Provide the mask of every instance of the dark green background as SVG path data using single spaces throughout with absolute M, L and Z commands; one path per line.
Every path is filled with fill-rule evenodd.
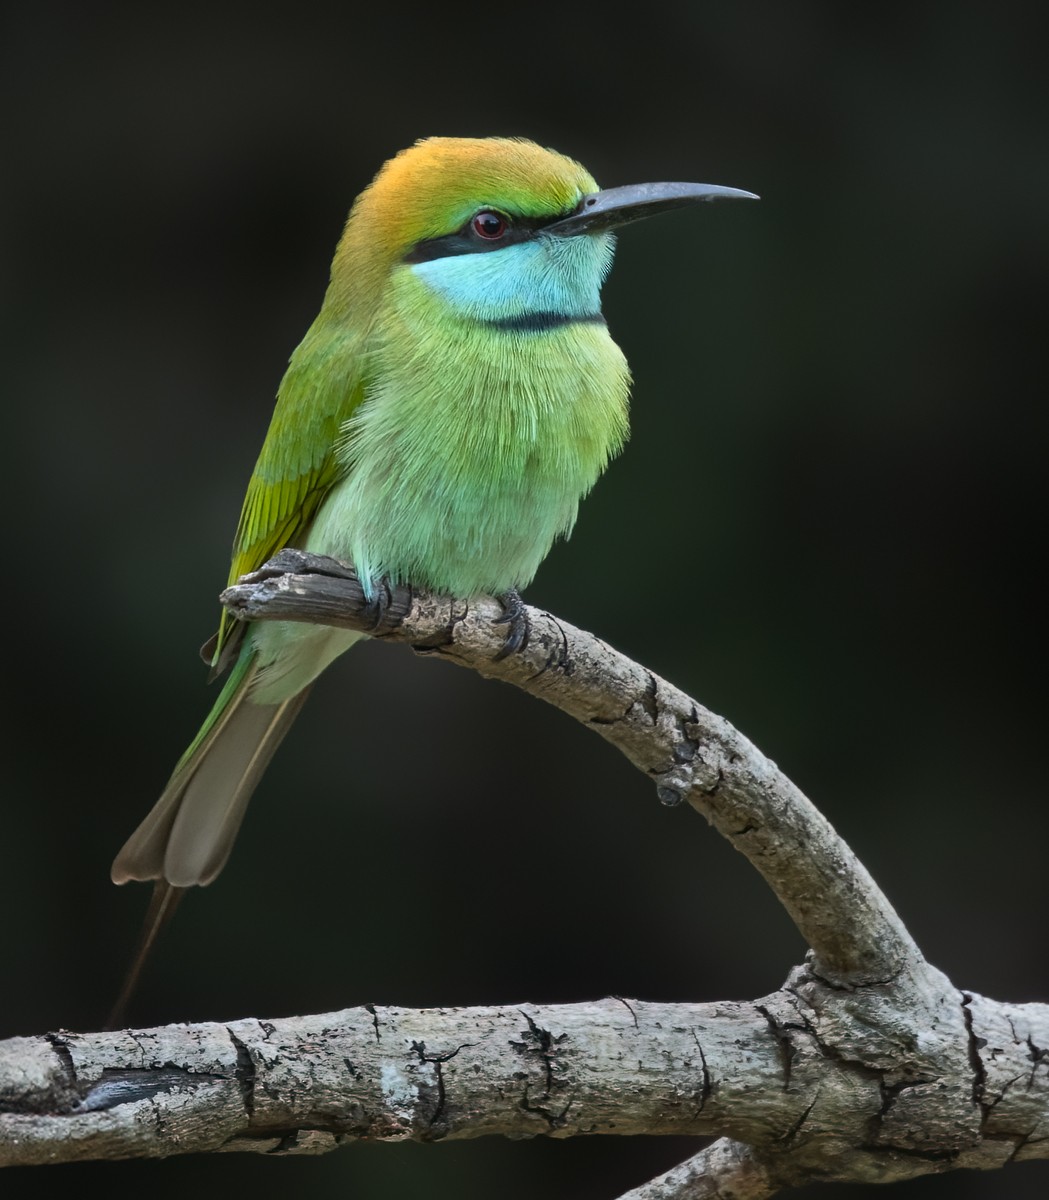
M 761 205 L 709 206 L 626 230 L 606 293 L 607 316 L 636 373 L 632 443 L 584 506 L 575 537 L 552 553 L 527 596 L 635 656 L 735 723 L 807 790 L 873 871 L 929 956 L 960 985 L 1009 1001 L 1046 1000 L 1045 600 L 1047 201 L 1045 42 L 1030 5 L 769 3 L 609 5 L 372 6 L 225 7 L 31 4 L 8 14 L 0 53 L 10 130 L 3 169 L 7 732 L 0 893 L 5 929 L 0 1035 L 98 1027 L 112 998 L 147 896 L 107 882 L 110 858 L 152 802 L 210 702 L 195 649 L 211 630 L 240 502 L 285 361 L 317 309 L 348 204 L 385 158 L 423 134 L 524 134 L 583 160 L 604 184 L 695 178 L 759 191 Z M 514 691 L 385 646 L 358 649 L 323 679 L 261 788 L 231 863 L 216 886 L 189 897 L 153 963 L 131 1017 L 137 1024 L 323 1011 L 368 1002 L 412 1005 L 584 1000 L 611 994 L 670 1000 L 756 997 L 777 987 L 805 947 L 757 875 L 690 810 L 662 810 L 649 783 L 592 734 Z M 94 1187 L 205 1199 L 248 1187 L 258 1196 L 609 1198 L 694 1151 L 696 1142 L 605 1139 L 351 1147 L 317 1160 L 271 1161 L 243 1155 L 5 1173 L 4 1197 Z M 1046 1163 L 989 1176 L 955 1174 L 898 1188 L 895 1197 L 1043 1197 L 1049 1181 Z M 884 1195 L 853 1188 L 811 1189 L 811 1196 Z

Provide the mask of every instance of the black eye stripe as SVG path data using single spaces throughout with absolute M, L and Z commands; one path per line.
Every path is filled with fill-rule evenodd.
M 575 208 L 566 212 L 540 218 L 517 216 L 507 213 L 508 229 L 500 238 L 485 240 L 473 231 L 473 222 L 478 213 L 473 214 L 461 228 L 452 233 L 418 242 L 404 255 L 402 262 L 413 264 L 458 255 L 496 251 L 511 245 L 532 239 L 547 226 L 561 220 L 575 212 Z M 485 204 L 478 212 L 491 211 L 502 214 L 503 210 Z

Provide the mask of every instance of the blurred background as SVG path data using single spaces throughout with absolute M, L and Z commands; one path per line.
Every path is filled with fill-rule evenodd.
M 9 592 L 8 707 L 0 908 L 6 914 L 0 1036 L 98 1028 L 114 995 L 148 897 L 145 887 L 112 888 L 109 861 L 153 801 L 211 703 L 197 649 L 213 629 L 240 503 L 286 359 L 316 312 L 348 205 L 385 159 L 422 135 L 522 134 L 582 160 L 604 185 L 686 178 L 757 190 L 762 201 L 676 213 L 625 231 L 605 297 L 608 320 L 635 372 L 632 442 L 584 505 L 575 536 L 552 553 L 526 596 L 636 657 L 736 724 L 825 811 L 884 887 L 930 958 L 960 985 L 1008 1001 L 1047 1000 L 1044 610 L 1048 153 L 1044 42 L 1031 5 L 670 2 L 615 14 L 589 7 L 227 6 L 38 3 L 7 8 L 0 50 L 8 127 L 2 195 Z M 327 1011 L 368 1002 L 407 1005 L 581 1001 L 606 995 L 693 1001 L 758 997 L 778 986 L 806 948 L 758 876 L 689 809 L 663 810 L 649 783 L 597 737 L 519 693 L 392 647 L 363 646 L 325 675 L 261 786 L 230 864 L 215 886 L 189 896 L 160 946 L 129 1017 L 135 1025 Z M 98 1186 L 207 1200 L 237 1186 L 267 1196 L 611 1198 L 695 1151 L 695 1141 L 598 1139 L 349 1147 L 324 1158 L 274 1161 L 243 1155 L 5 1172 L 5 1197 Z M 897 1197 L 1044 1197 L 1049 1163 L 987 1176 L 957 1173 L 896 1188 Z M 874 1196 L 873 1189 L 823 1187 L 797 1196 Z

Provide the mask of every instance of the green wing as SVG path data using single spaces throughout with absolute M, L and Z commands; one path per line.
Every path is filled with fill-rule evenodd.
M 363 398 L 364 382 L 359 366 L 360 358 L 343 339 L 331 340 L 308 335 L 294 355 L 280 388 L 272 421 L 247 489 L 234 543 L 229 582 L 255 570 L 285 546 L 295 545 L 303 538 L 322 500 L 344 471 L 334 452 L 342 426 Z M 216 639 L 208 647 L 215 670 L 224 665 L 223 649 L 232 649 L 238 624 L 224 609 Z

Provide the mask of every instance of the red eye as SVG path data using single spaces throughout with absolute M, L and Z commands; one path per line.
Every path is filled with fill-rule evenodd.
M 497 212 L 489 210 L 483 210 L 472 219 L 472 230 L 480 237 L 486 240 L 496 240 L 504 236 L 508 228 L 508 220 Z

